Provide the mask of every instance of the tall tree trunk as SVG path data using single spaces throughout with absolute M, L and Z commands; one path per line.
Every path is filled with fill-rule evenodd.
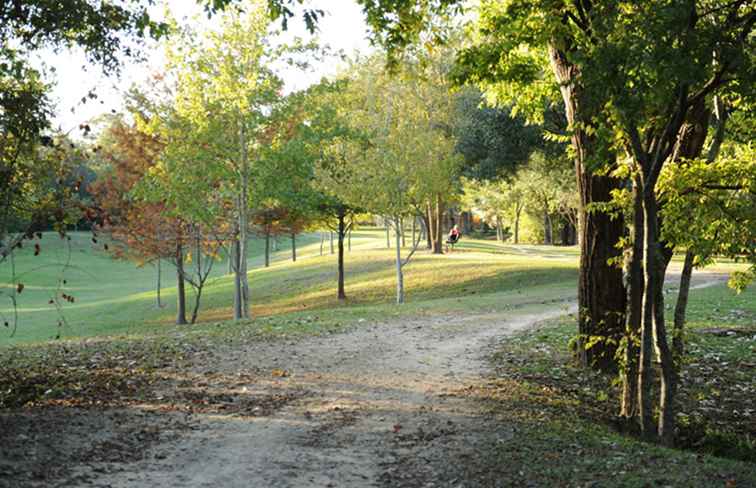
M 292 262 L 296 262 L 297 258 L 296 247 L 296 234 L 295 232 L 291 232 L 290 239 L 291 237 Z
M 248 201 L 249 179 L 249 163 L 246 128 L 245 124 L 242 120 L 239 125 L 240 165 L 240 190 L 237 200 L 238 233 L 237 264 L 235 271 L 235 284 L 238 288 L 235 292 L 234 319 L 238 320 L 249 318 L 249 287 L 247 271 L 248 243 Z
M 645 235 L 646 247 L 644 251 L 645 275 L 644 302 L 644 327 L 652 326 L 655 351 L 661 363 L 661 377 L 659 399 L 659 415 L 657 429 L 657 435 L 665 445 L 672 445 L 673 441 L 675 416 L 674 404 L 677 382 L 673 359 L 667 342 L 664 312 L 663 285 L 666 265 L 662 256 L 660 247 L 656 196 L 653 188 L 644 188 L 644 205 Z M 652 324 L 648 324 L 649 314 Z M 646 411 L 648 417 L 651 413 Z
M 396 274 L 397 278 L 396 299 L 396 304 L 404 304 L 404 287 L 401 254 L 401 240 L 399 232 L 397 230 L 396 237 Z M 400 225 L 400 219 L 397 215 L 394 220 L 398 230 Z
M 523 206 L 520 203 L 516 203 L 515 206 L 514 231 L 514 244 L 519 244 L 519 227 L 522 210 Z
M 186 313 L 186 302 L 185 285 L 183 264 L 184 262 L 184 254 L 182 245 L 180 240 L 177 240 L 175 257 L 177 273 L 177 309 L 176 324 L 181 325 L 187 324 Z
M 324 245 L 325 237 L 325 233 L 321 231 L 320 236 L 321 236 L 320 243 L 320 256 L 323 256 L 324 252 Z
M 503 222 L 503 221 L 500 215 L 496 215 L 496 219 L 497 241 L 502 242 L 504 241 Z
M 337 299 L 340 300 L 345 300 L 346 298 L 344 283 L 344 240 L 346 232 L 345 219 L 345 215 L 343 211 L 338 214 L 338 276 Z
M 580 197 L 580 206 L 578 214 L 579 240 L 581 250 L 578 289 L 578 327 L 579 331 L 578 356 L 583 365 L 606 371 L 616 370 L 615 352 L 624 331 L 624 317 L 626 297 L 621 270 L 608 263 L 618 257 L 620 251 L 616 246 L 623 234 L 624 227 L 621 219 L 613 217 L 606 212 L 589 210 L 594 203 L 604 203 L 611 200 L 611 191 L 620 188 L 622 183 L 619 179 L 594 174 L 591 169 L 591 162 L 600 159 L 614 158 L 611 154 L 599 154 L 596 140 L 580 127 L 584 123 L 590 125 L 593 117 L 600 115 L 602 107 L 594 105 L 581 93 L 579 68 L 569 62 L 566 54 L 558 49 L 559 41 L 549 44 L 550 65 L 559 84 L 565 107 L 566 116 L 572 131 L 572 145 L 576 156 L 575 163 L 577 184 Z
M 398 231 L 400 233 L 401 237 L 401 244 L 402 248 L 406 247 L 405 229 L 404 224 L 404 220 L 403 216 L 400 220 L 400 225 Z
M 656 241 L 654 237 L 655 229 L 649 225 L 647 204 L 644 196 L 643 201 L 644 240 L 643 248 L 644 282 L 640 339 L 639 372 L 637 389 L 638 393 L 638 410 L 641 432 L 646 439 L 653 440 L 656 436 L 653 421 L 653 397 L 654 375 L 652 362 L 653 350 L 653 339 L 654 309 L 653 304 L 656 296 L 654 287 L 656 278 L 655 264 L 657 251 L 656 246 Z M 643 191 L 640 187 L 638 191 Z
M 333 231 L 329 231 L 330 252 L 332 255 L 335 253 L 334 240 L 334 235 Z
M 623 389 L 622 393 L 620 415 L 629 421 L 638 415 L 638 390 L 639 358 L 640 350 L 638 345 L 640 339 L 644 282 L 642 265 L 644 244 L 644 228 L 642 193 L 635 184 L 633 189 L 634 209 L 634 215 L 632 231 L 633 235 L 633 245 L 629 257 L 625 262 L 628 296 L 628 309 L 626 315 L 626 330 L 624 358 L 624 368 L 622 372 L 622 381 Z M 645 358 L 649 355 L 650 348 L 649 343 Z

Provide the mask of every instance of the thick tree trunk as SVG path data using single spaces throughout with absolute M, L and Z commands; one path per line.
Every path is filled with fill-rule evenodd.
M 397 279 L 396 290 L 396 304 L 404 304 L 404 290 L 403 275 L 401 255 L 400 235 L 398 231 L 396 234 L 396 275 Z M 395 217 L 394 222 L 398 229 L 400 225 L 400 217 Z
M 626 295 L 620 269 L 610 264 L 609 260 L 616 259 L 620 252 L 616 245 L 623 234 L 623 221 L 600 211 L 588 211 L 593 203 L 604 203 L 611 200 L 610 192 L 620 187 L 621 181 L 612 177 L 595 175 L 590 168 L 600 158 L 612 158 L 612 154 L 598 154 L 596 141 L 579 126 L 583 123 L 590 124 L 593 117 L 599 115 L 602 107 L 589 104 L 582 95 L 579 83 L 580 75 L 579 68 L 569 62 L 566 55 L 556 47 L 558 43 L 553 43 L 549 47 L 550 62 L 563 98 L 566 115 L 572 131 L 572 145 L 576 156 L 575 163 L 577 184 L 580 197 L 579 220 L 579 241 L 581 250 L 578 289 L 578 325 L 579 331 L 578 356 L 582 364 L 606 371 L 616 370 L 615 353 L 624 331 L 624 318 Z
M 345 215 L 343 212 L 338 214 L 338 279 L 337 296 L 338 300 L 345 300 L 346 298 L 344 283 L 344 240 L 346 232 L 345 219 Z
M 178 241 L 176 247 L 176 252 L 175 257 L 177 272 L 177 309 L 176 324 L 181 325 L 187 324 L 186 313 L 186 299 L 184 273 L 183 265 L 184 261 L 184 254 L 182 245 L 180 241 Z
M 296 239 L 296 233 L 292 232 L 290 236 L 291 241 L 292 261 L 296 262 L 297 258 Z
M 496 219 L 497 241 L 502 242 L 504 241 L 503 222 L 501 216 L 497 215 Z

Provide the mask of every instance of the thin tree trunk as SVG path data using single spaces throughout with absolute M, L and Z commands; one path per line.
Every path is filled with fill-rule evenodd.
M 403 274 L 401 256 L 401 239 L 398 231 L 396 234 L 396 267 L 397 281 L 396 300 L 397 304 L 404 304 L 404 291 Z M 400 225 L 400 221 L 399 217 L 395 217 L 395 224 L 398 230 Z
M 519 229 L 520 219 L 522 210 L 522 206 L 517 202 L 515 211 L 514 228 L 514 244 L 519 244 Z
M 655 230 L 649 225 L 648 210 L 644 197 L 643 202 L 644 238 L 643 251 L 644 273 L 644 286 L 642 304 L 642 317 L 641 322 L 638 391 L 638 413 L 642 435 L 649 440 L 653 440 L 656 436 L 653 421 L 653 395 L 654 375 L 652 363 L 653 349 L 653 320 L 655 293 L 654 286 L 656 278 L 655 262 L 656 258 L 656 242 L 654 238 Z
M 249 186 L 249 161 L 247 147 L 246 128 L 243 121 L 239 125 L 240 160 L 240 192 L 237 197 L 238 235 L 237 261 L 235 281 L 235 286 L 240 287 L 235 292 L 235 315 L 235 320 L 249 318 L 249 286 L 247 273 L 248 239 L 248 201 L 247 197 Z
M 320 243 L 320 256 L 323 256 L 324 250 L 325 233 L 321 231 L 320 234 L 321 238 Z
M 157 308 L 162 308 L 161 295 L 161 276 L 162 274 L 161 259 L 162 258 L 158 257 L 156 265 L 157 274 L 156 285 L 156 300 Z
M 185 285 L 183 265 L 184 259 L 183 247 L 180 241 L 177 241 L 175 258 L 177 271 L 177 309 L 176 324 L 181 325 L 187 324 L 186 313 L 186 302 Z
M 233 242 L 232 256 L 234 264 L 234 320 L 240 320 L 243 316 L 243 286 L 241 278 L 241 255 L 240 251 L 241 247 L 241 243 L 238 237 Z
M 687 250 L 683 267 L 681 274 L 677 301 L 674 314 L 673 352 L 675 358 L 678 364 L 684 353 L 684 340 L 683 336 L 686 317 L 686 311 L 688 300 L 694 261 L 695 256 L 691 250 Z
M 335 254 L 334 239 L 333 231 L 329 231 L 330 247 L 330 254 Z
M 416 242 L 417 230 L 417 218 L 415 215 L 412 220 L 411 231 L 412 240 L 410 241 L 414 244 Z
M 428 203 L 425 214 L 423 217 L 425 228 L 427 244 L 427 249 L 432 251 L 433 247 L 433 243 L 435 240 L 433 233 L 433 220 L 432 216 L 431 205 Z
M 388 218 L 384 218 L 385 225 L 386 239 L 387 249 L 391 249 L 390 236 L 390 224 Z
M 545 210 L 543 219 L 544 231 L 544 245 L 551 245 L 553 242 L 551 231 L 551 226 L 550 217 L 547 210 L 546 212 Z
M 622 372 L 622 379 L 623 389 L 622 393 L 620 415 L 629 421 L 638 415 L 638 390 L 639 358 L 640 350 L 638 345 L 641 329 L 643 290 L 644 284 L 642 262 L 643 258 L 644 240 L 643 225 L 644 227 L 642 195 L 636 185 L 633 190 L 634 203 L 633 238 L 633 245 L 626 267 L 628 298 L 628 310 L 626 314 L 626 347 L 624 353 L 624 368 Z
M 337 299 L 340 300 L 345 300 L 346 298 L 344 282 L 344 240 L 346 231 L 345 220 L 345 214 L 341 211 L 338 216 L 338 276 Z
M 405 231 L 404 222 L 404 218 L 400 218 L 400 225 L 398 231 L 399 233 L 400 231 L 401 239 L 401 247 L 404 248 L 406 247 Z
M 269 226 L 266 224 L 265 233 L 265 244 L 264 261 L 264 265 L 266 268 L 270 266 L 271 238 Z
M 296 245 L 296 233 L 292 232 L 291 235 L 291 240 L 292 260 L 294 262 L 296 262 L 297 258 Z

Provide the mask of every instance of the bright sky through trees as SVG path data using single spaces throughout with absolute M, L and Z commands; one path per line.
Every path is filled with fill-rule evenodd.
M 66 50 L 56 54 L 46 50 L 39 54 L 38 64 L 43 63 L 55 70 L 51 77 L 55 84 L 53 98 L 57 104 L 54 126 L 67 132 L 103 113 L 121 109 L 123 94 L 132 84 L 142 82 L 153 72 L 160 70 L 164 60 L 162 49 L 154 44 L 146 50 L 147 62 L 139 63 L 127 60 L 120 78 L 104 76 L 98 67 L 88 65 L 81 50 Z M 360 7 L 353 1 L 316 0 L 312 2 L 314 7 L 324 10 L 327 14 L 319 23 L 318 38 L 323 45 L 329 45 L 335 52 L 340 50 L 349 55 L 356 51 L 367 52 L 370 48 L 366 33 L 367 28 Z M 304 88 L 317 81 L 323 76 L 335 73 L 339 66 L 335 60 L 312 67 L 312 71 L 306 73 L 293 69 L 284 75 L 287 91 Z M 200 7 L 190 0 L 166 0 L 167 4 L 174 16 L 181 22 L 195 15 L 205 18 Z M 307 40 L 312 39 L 300 18 L 291 20 L 287 33 L 282 37 L 287 41 L 299 36 Z M 95 88 L 99 98 L 82 104 L 80 100 Z M 164 6 L 159 5 L 153 8 L 153 14 L 160 19 Z M 209 24 L 217 20 L 209 20 Z

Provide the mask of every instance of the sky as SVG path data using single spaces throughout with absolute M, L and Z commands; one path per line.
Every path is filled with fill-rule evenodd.
M 143 63 L 128 62 L 124 65 L 120 77 L 105 77 L 99 67 L 87 64 L 84 53 L 76 50 L 57 53 L 47 52 L 40 53 L 38 60 L 55 69 L 50 79 L 55 85 L 51 96 L 57 108 L 53 126 L 74 136 L 78 126 L 101 114 L 122 110 L 123 93 L 135 83 L 143 83 L 151 73 L 160 71 L 164 60 L 161 48 L 154 44 L 145 50 L 148 59 Z M 357 51 L 365 53 L 370 50 L 365 21 L 360 7 L 351 0 L 312 0 L 308 5 L 324 10 L 326 15 L 319 23 L 318 37 L 323 45 L 328 45 L 335 50 L 341 50 L 350 55 Z M 302 89 L 326 76 L 335 74 L 340 69 L 336 60 L 316 67 L 312 72 L 304 73 L 292 70 L 281 74 L 289 90 Z M 176 19 L 191 19 L 194 14 L 203 14 L 192 0 L 167 0 L 168 6 Z M 307 32 L 301 19 L 291 19 L 285 38 L 297 36 L 310 40 L 312 36 Z M 82 98 L 95 88 L 99 98 L 82 103 Z M 162 18 L 162 6 L 154 8 L 152 14 L 158 18 Z

